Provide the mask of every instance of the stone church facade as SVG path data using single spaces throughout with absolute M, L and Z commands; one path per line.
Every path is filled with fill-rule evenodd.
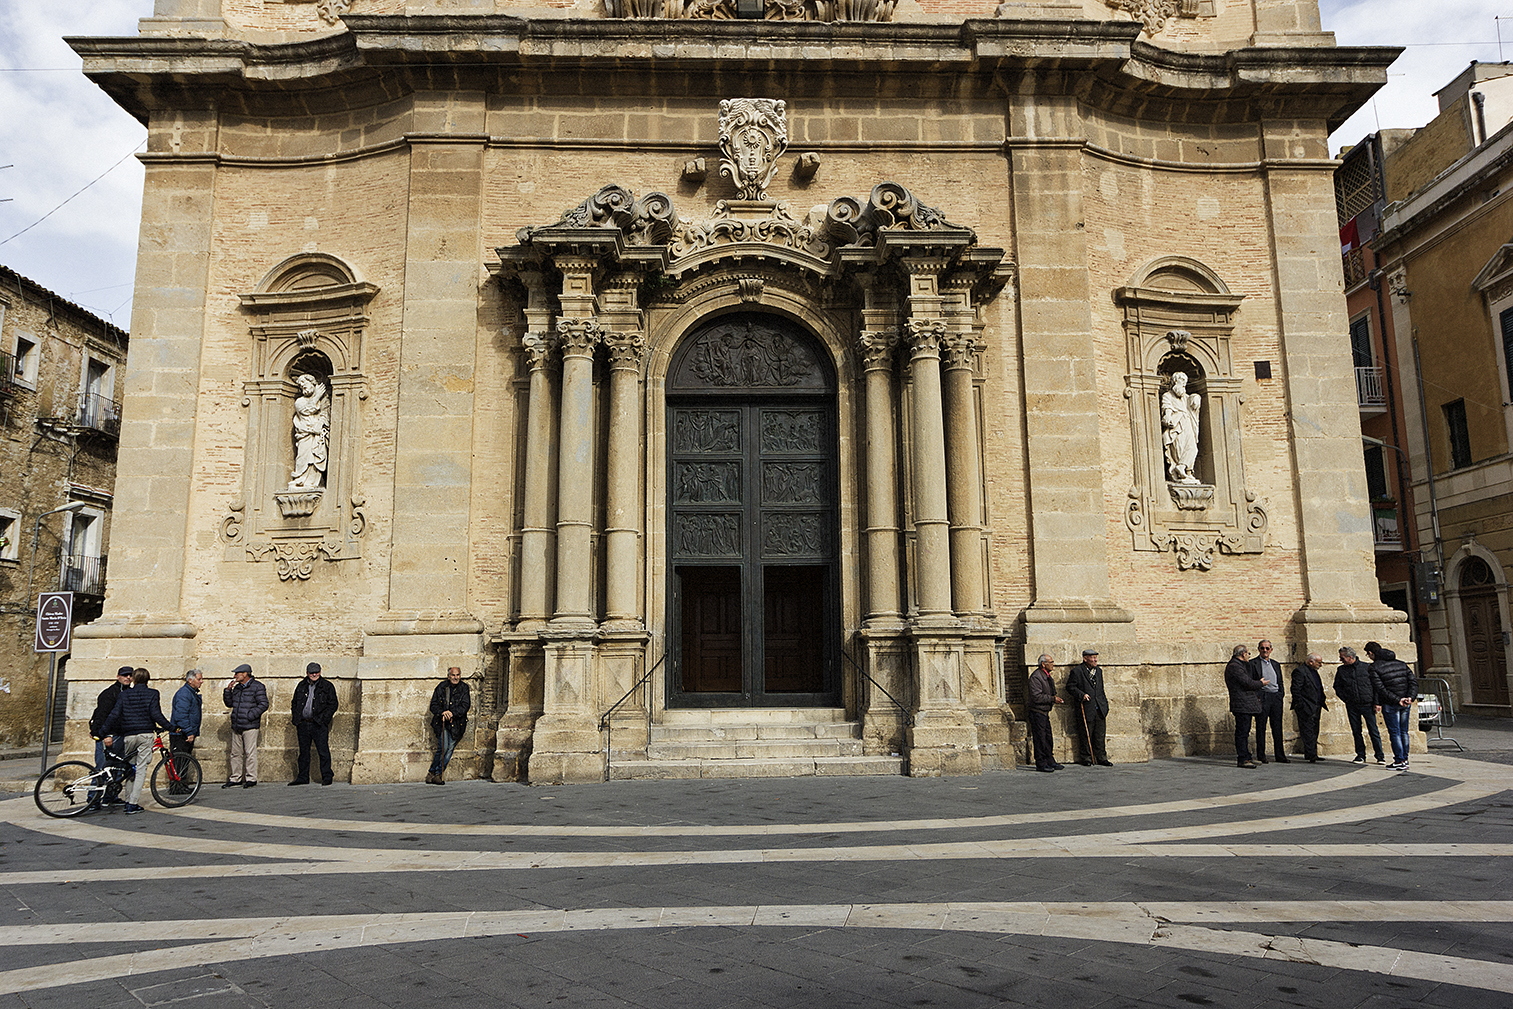
M 1113 760 L 1228 751 L 1222 668 L 1233 643 L 1269 636 L 1289 660 L 1374 638 L 1400 646 L 1406 625 L 1378 602 L 1325 136 L 1381 83 L 1394 52 L 1335 48 L 1311 0 L 1109 0 L 999 4 L 717 0 L 526 6 L 380 0 L 160 0 L 136 38 L 73 40 L 88 73 L 151 132 L 117 491 L 116 544 L 105 616 L 79 632 L 71 675 L 105 680 L 124 661 L 170 676 L 199 665 L 214 685 L 247 660 L 274 695 L 263 746 L 269 778 L 291 759 L 287 701 L 306 661 L 321 661 L 343 705 L 332 735 L 339 775 L 357 782 L 419 780 L 429 762 L 426 700 L 446 666 L 462 666 L 479 714 L 453 765 L 500 781 L 575 782 L 634 776 L 823 773 L 974 774 L 1021 760 L 1024 673 L 1046 651 L 1063 667 L 1095 645 L 1109 674 Z M 84 701 L 71 707 L 71 748 L 84 749 Z

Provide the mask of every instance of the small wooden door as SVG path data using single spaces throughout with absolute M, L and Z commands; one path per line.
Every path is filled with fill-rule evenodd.
M 1460 579 L 1460 598 L 1472 691 L 1471 704 L 1507 705 L 1509 701 L 1506 656 L 1494 576 L 1486 563 L 1479 558 L 1472 558 L 1462 568 Z

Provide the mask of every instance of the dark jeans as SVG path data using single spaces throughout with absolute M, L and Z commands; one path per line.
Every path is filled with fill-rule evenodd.
M 1235 744 L 1237 763 L 1242 765 L 1253 758 L 1249 747 L 1249 739 L 1252 724 L 1258 716 L 1250 713 L 1234 713 L 1235 727 Z
M 1285 757 L 1283 734 L 1283 706 L 1281 693 L 1264 691 L 1260 693 L 1262 711 L 1256 722 L 1256 752 L 1259 758 L 1265 759 L 1267 754 L 1266 733 L 1269 726 L 1273 744 L 1273 752 L 1278 759 Z
M 1362 723 L 1364 722 L 1372 742 L 1375 758 L 1380 762 L 1383 758 L 1383 748 L 1373 706 L 1347 705 L 1347 713 L 1354 741 L 1356 757 L 1364 757 L 1365 747 L 1362 732 Z
M 1035 766 L 1039 768 L 1054 767 L 1056 763 L 1053 748 L 1053 739 L 1049 713 L 1030 710 L 1028 715 L 1033 748 Z
M 330 726 L 314 721 L 301 721 L 296 724 L 299 748 L 296 781 L 306 782 L 310 780 L 310 751 L 312 742 L 320 760 L 321 779 L 323 783 L 331 783 L 333 774 L 329 745 Z
M 1091 701 L 1077 704 L 1081 712 L 1074 718 L 1085 759 L 1096 761 L 1106 761 L 1105 741 L 1106 735 L 1106 718 Z
M 432 774 L 439 774 L 444 772 L 449 762 L 456 744 L 457 740 L 444 725 L 438 736 L 436 753 L 429 771 Z
M 1320 712 L 1316 710 L 1310 711 L 1298 708 L 1295 713 L 1297 718 L 1299 733 L 1299 741 L 1304 757 L 1311 761 L 1317 759 L 1317 741 L 1320 728 Z
M 184 735 L 176 734 L 170 734 L 169 738 L 170 752 L 181 752 L 192 753 L 194 749 L 194 742 L 188 740 Z

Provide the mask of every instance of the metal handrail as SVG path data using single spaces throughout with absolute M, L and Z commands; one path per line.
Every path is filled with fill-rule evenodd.
M 1443 689 L 1435 691 L 1440 703 L 1440 711 L 1434 720 L 1435 735 L 1429 739 L 1431 743 L 1436 740 L 1454 744 L 1461 753 L 1467 749 L 1456 739 L 1443 736 L 1443 728 L 1447 725 L 1453 726 L 1455 719 L 1453 697 L 1448 679 L 1440 677 L 1419 677 L 1420 688 L 1426 682 L 1436 683 Z
M 856 671 L 881 692 L 897 707 L 903 717 L 903 723 L 905 727 L 911 727 L 915 724 L 912 715 L 905 706 L 900 702 L 884 687 L 866 672 L 846 650 L 842 648 L 841 653 Z
M 667 653 L 664 649 L 663 654 L 631 688 L 602 715 L 599 724 L 599 730 L 604 733 L 604 780 L 609 780 L 610 765 L 612 760 L 612 727 L 610 719 L 614 712 L 650 679 L 666 658 Z M 649 703 L 646 712 L 648 737 L 650 733 L 651 713 Z

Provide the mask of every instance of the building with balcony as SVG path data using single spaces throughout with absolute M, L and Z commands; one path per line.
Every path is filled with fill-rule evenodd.
M 1382 599 L 1412 611 L 1421 671 L 1448 679 L 1460 705 L 1466 709 L 1509 714 L 1509 573 L 1513 573 L 1513 258 L 1513 64 L 1472 64 L 1438 93 L 1440 114 L 1420 130 L 1375 133 L 1345 153 L 1335 181 L 1353 353 Z
M 1226 751 L 1234 739 L 1221 673 L 1235 641 L 1270 637 L 1289 660 L 1372 639 L 1407 643 L 1406 623 L 1380 600 L 1357 414 L 1337 407 L 1355 381 L 1336 266 L 1328 133 L 1377 88 L 1398 51 L 1336 47 L 1312 0 L 767 2 L 467 3 L 160 0 L 136 37 L 72 40 L 88 75 L 150 132 L 119 494 L 123 504 L 104 617 L 82 630 L 77 653 L 101 685 L 122 660 L 223 673 L 249 661 L 281 707 L 310 659 L 336 683 L 342 706 L 331 735 L 338 777 L 358 782 L 420 780 L 430 762 L 422 696 L 449 665 L 462 668 L 478 702 L 454 769 L 545 783 L 632 776 L 854 773 L 971 774 L 1022 759 L 1024 678 L 1042 651 L 1066 667 L 1097 646 L 1114 696 L 1112 759 Z M 262 744 L 270 775 L 288 766 L 294 733 L 274 719 Z
M 102 610 L 116 468 L 121 395 L 118 377 L 127 360 L 127 333 L 8 268 L 0 267 L 0 682 L 0 749 L 39 745 L 46 724 L 48 658 L 32 651 L 36 596 L 41 592 L 72 591 L 76 626 L 99 616 Z M 68 668 L 66 655 L 58 698 L 55 737 L 60 738 Z

